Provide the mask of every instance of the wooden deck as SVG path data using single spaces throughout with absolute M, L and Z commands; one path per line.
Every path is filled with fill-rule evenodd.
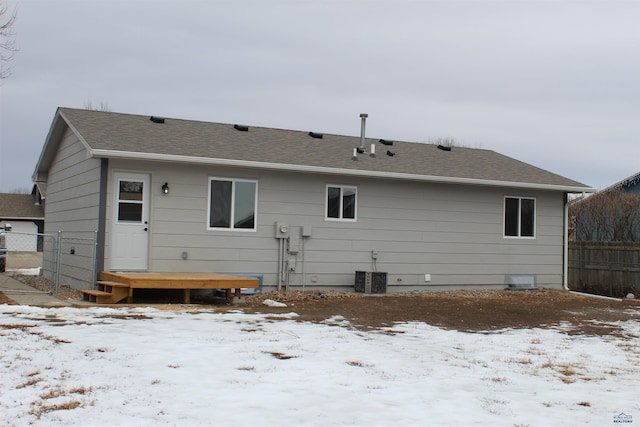
M 100 272 L 97 290 L 83 291 L 86 300 L 99 303 L 113 304 L 126 299 L 128 303 L 132 302 L 134 289 L 184 289 L 184 304 L 190 304 L 190 289 L 226 289 L 227 300 L 231 299 L 231 290 L 235 289 L 235 296 L 240 297 L 242 288 L 259 288 L 259 280 L 254 278 L 226 275 L 215 273 L 185 273 L 163 272 Z

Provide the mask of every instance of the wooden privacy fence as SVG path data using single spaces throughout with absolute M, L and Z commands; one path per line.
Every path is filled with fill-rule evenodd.
M 624 297 L 630 292 L 638 296 L 640 292 L 640 243 L 632 242 L 607 242 L 573 241 L 569 243 L 568 266 L 568 277 L 569 289 L 601 295 L 617 297 Z

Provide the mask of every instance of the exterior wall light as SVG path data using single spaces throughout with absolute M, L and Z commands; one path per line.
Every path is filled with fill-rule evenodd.
M 162 193 L 165 194 L 169 194 L 170 190 L 169 186 L 167 182 L 165 182 L 162 186 Z

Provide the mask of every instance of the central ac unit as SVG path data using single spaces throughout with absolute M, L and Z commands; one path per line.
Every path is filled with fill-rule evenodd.
M 355 292 L 370 294 L 377 294 L 386 293 L 387 283 L 387 272 L 355 271 Z

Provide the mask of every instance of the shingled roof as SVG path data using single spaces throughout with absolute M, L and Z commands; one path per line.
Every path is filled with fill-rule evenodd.
M 44 210 L 42 206 L 35 203 L 37 199 L 35 195 L 27 194 L 0 193 L 0 220 L 40 220 L 44 219 Z
M 549 189 L 573 192 L 593 191 L 588 186 L 561 176 L 489 150 L 453 147 L 451 151 L 445 151 L 432 144 L 394 141 L 392 146 L 383 145 L 378 139 L 365 138 L 366 153 L 356 155 L 359 160 L 353 161 L 353 149 L 361 144 L 359 137 L 323 133 L 321 138 L 311 136 L 309 132 L 249 126 L 247 131 L 236 130 L 235 125 L 167 118 L 158 123 L 147 116 L 65 108 L 59 108 L 34 175 L 47 170 L 53 157 L 55 141 L 60 139 L 67 125 L 73 130 L 94 157 L 139 159 L 222 165 L 309 172 L 367 176 L 396 179 Z M 371 143 L 376 145 L 376 157 L 369 156 Z M 387 151 L 393 151 L 393 156 L 387 155 Z

